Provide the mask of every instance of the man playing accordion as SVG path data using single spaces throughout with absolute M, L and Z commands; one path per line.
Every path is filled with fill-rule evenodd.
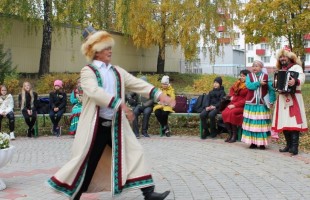
M 283 149 L 279 149 L 280 152 L 289 152 L 293 155 L 298 155 L 299 137 L 300 132 L 304 132 L 308 130 L 306 117 L 303 99 L 301 92 L 301 87 L 305 81 L 305 75 L 301 66 L 301 61 L 294 53 L 287 49 L 283 49 L 278 52 L 277 57 L 277 61 L 276 66 L 278 70 L 290 71 L 297 72 L 298 76 L 292 77 L 288 79 L 287 83 L 289 87 L 295 87 L 296 85 L 296 90 L 293 92 L 279 92 L 276 102 L 274 113 L 273 115 L 272 130 L 276 132 L 283 132 L 286 141 L 286 145 Z

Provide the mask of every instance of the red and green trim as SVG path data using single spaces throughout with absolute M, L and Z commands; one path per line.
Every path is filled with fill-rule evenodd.
M 137 188 L 135 187 L 142 188 L 143 186 L 147 186 L 155 184 L 154 183 L 151 175 L 147 175 L 147 176 L 140 177 L 132 179 L 128 179 L 125 184 L 124 187 L 124 189 L 131 188 Z

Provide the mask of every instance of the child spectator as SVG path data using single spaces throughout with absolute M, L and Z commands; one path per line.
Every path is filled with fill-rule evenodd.
M 15 119 L 13 110 L 14 106 L 14 101 L 12 95 L 7 93 L 7 89 L 5 85 L 1 85 L 0 88 L 0 133 L 2 130 L 1 126 L 3 117 L 7 117 L 9 121 L 10 137 L 11 141 L 15 139 L 14 131 L 15 125 Z
M 155 113 L 155 115 L 160 124 L 162 128 L 162 134 L 164 134 L 168 137 L 172 136 L 171 135 L 170 130 L 168 124 L 168 117 L 171 112 L 174 112 L 173 108 L 165 103 L 159 102 L 154 106 L 153 110 Z M 175 97 L 174 88 L 170 85 L 169 80 L 169 76 L 166 76 L 166 75 L 162 77 L 161 82 L 161 86 L 160 88 L 164 94 L 168 96 L 172 99 L 175 100 Z
M 243 113 L 245 102 L 245 100 L 248 90 L 246 87 L 245 81 L 246 77 L 249 72 L 248 70 L 242 70 L 240 73 L 240 77 L 234 84 L 230 89 L 229 95 L 231 101 L 226 108 L 222 111 L 222 115 L 223 121 L 227 130 L 229 134 L 228 138 L 224 141 L 231 143 L 236 142 L 237 138 L 237 127 L 242 125 L 243 119 Z
M 56 134 L 57 138 L 60 134 L 60 129 L 58 125 L 61 118 L 66 109 L 67 98 L 66 93 L 61 90 L 63 86 L 63 82 L 60 80 L 55 80 L 54 83 L 54 91 L 49 94 L 50 104 L 50 111 L 49 115 L 53 125 L 52 131 L 55 136 Z
M 222 78 L 217 76 L 214 80 L 213 86 L 213 90 L 209 92 L 209 93 L 203 106 L 204 108 L 202 112 L 200 113 L 200 117 L 204 131 L 202 136 L 202 140 L 207 138 L 207 136 L 212 136 L 210 137 L 215 138 L 217 135 L 218 131 L 217 131 L 215 119 L 217 114 L 219 113 L 219 109 L 220 103 L 222 99 L 226 94 L 225 93 L 224 88 L 222 85 Z M 210 131 L 209 131 L 207 123 L 208 118 L 209 120 L 210 118 Z
M 69 134 L 71 135 L 75 135 L 79 118 L 81 111 L 82 107 L 82 103 L 83 91 L 81 87 L 80 79 L 78 79 L 77 82 L 77 86 L 72 92 L 70 97 L 70 101 L 73 106 L 70 118 L 70 123 Z
M 275 99 L 275 92 L 272 86 L 272 82 L 270 80 L 268 83 L 268 74 L 263 73 L 262 69 L 264 66 L 263 62 L 259 61 L 254 61 L 252 67 L 252 73 L 248 74 L 246 78 L 246 86 L 248 89 L 243 115 L 243 120 L 242 129 L 243 127 L 242 137 L 241 141 L 246 143 L 251 144 L 249 148 L 253 149 L 258 147 L 262 150 L 264 150 L 269 141 L 270 137 L 271 122 L 270 109 L 265 104 L 269 104 L 272 106 Z M 266 95 L 269 96 L 269 102 L 265 102 L 266 100 Z
M 28 82 L 24 82 L 23 85 L 21 93 L 18 98 L 19 102 L 19 106 L 21 109 L 22 114 L 28 127 L 27 135 L 28 137 L 32 137 L 33 134 L 34 136 L 34 127 L 37 117 L 36 105 L 38 96 L 36 92 L 34 92 L 30 83 Z

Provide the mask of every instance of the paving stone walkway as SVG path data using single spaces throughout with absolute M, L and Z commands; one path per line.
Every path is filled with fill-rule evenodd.
M 238 200 L 255 199 L 259 200 L 266 199 L 275 200 L 279 199 L 296 200 L 310 199 L 310 154 L 301 153 L 297 156 L 291 157 L 289 153 L 278 153 L 278 145 L 272 145 L 265 150 L 250 150 L 246 144 L 240 142 L 229 144 L 220 139 L 213 139 L 201 140 L 197 137 L 183 137 L 173 136 L 169 138 L 154 136 L 149 139 L 144 137 L 140 139 L 148 159 L 156 185 L 156 191 L 171 190 L 167 200 L 201 200 L 234 199 Z M 0 191 L 0 200 L 22 200 L 26 199 L 33 200 L 61 200 L 67 198 L 51 190 L 45 185 L 45 181 L 70 159 L 70 150 L 73 140 L 72 136 L 48 137 L 43 136 L 35 139 L 19 138 L 11 143 L 17 148 L 13 160 L 0 170 L 0 176 L 6 183 L 7 189 Z M 129 200 L 144 200 L 140 190 L 124 191 L 120 196 L 112 198 L 109 193 L 102 193 L 83 195 L 83 199 L 87 200 L 104 199 Z

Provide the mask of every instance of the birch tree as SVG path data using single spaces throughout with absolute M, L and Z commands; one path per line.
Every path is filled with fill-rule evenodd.
M 282 36 L 287 39 L 290 49 L 296 53 L 297 55 L 302 57 L 304 54 L 304 36 L 310 33 L 310 0 L 267 0 L 263 1 L 255 0 L 250 0 L 240 12 L 240 23 L 239 25 L 246 38 L 246 43 L 254 43 L 256 44 L 261 42 L 262 38 L 266 38 L 269 43 L 273 46 L 277 43 L 277 39 Z
M 233 0 L 229 1 L 225 0 L 164 0 L 118 0 L 116 6 L 117 21 L 118 29 L 132 37 L 134 44 L 138 47 L 142 47 L 147 48 L 154 45 L 158 46 L 157 73 L 164 73 L 165 59 L 165 49 L 168 44 L 174 47 L 181 46 L 184 52 L 185 58 L 188 60 L 195 58 L 198 43 L 202 37 L 204 45 L 208 47 L 209 53 L 214 56 L 219 53 L 220 44 L 217 35 L 217 27 L 221 25 L 225 25 L 227 32 L 233 32 L 233 18 L 226 16 L 233 16 L 237 7 L 237 1 Z

